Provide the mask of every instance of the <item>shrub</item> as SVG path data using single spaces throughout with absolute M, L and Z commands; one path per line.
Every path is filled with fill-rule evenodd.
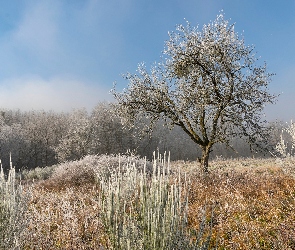
M 70 162 L 66 162 L 59 165 L 55 168 L 50 179 L 53 183 L 52 185 L 56 187 L 73 186 L 79 186 L 87 184 L 96 184 L 96 177 L 100 175 L 100 178 L 108 176 L 119 169 L 119 166 L 127 166 L 131 162 L 133 162 L 138 170 L 142 170 L 145 165 L 147 167 L 146 171 L 151 173 L 152 169 L 152 164 L 144 162 L 145 160 L 133 155 L 89 155 L 80 160 Z
M 45 180 L 51 177 L 52 174 L 56 166 L 46 166 L 48 167 L 40 168 L 42 167 L 37 167 L 34 169 L 30 170 L 26 170 L 26 169 L 21 172 L 22 179 L 28 181 L 41 180 Z
M 201 228 L 196 241 L 191 240 L 192 235 L 187 227 L 188 191 L 189 181 L 185 178 L 183 183 L 180 176 L 171 182 L 170 175 L 170 165 L 166 163 L 162 160 L 160 169 L 158 160 L 154 160 L 153 170 L 152 174 L 147 174 L 145 166 L 139 173 L 135 163 L 130 163 L 119 169 L 106 178 L 98 177 L 101 185 L 101 194 L 100 199 L 104 224 L 109 236 L 111 249 L 144 249 L 148 250 L 155 249 L 208 249 L 209 238 L 203 245 L 199 241 L 202 236 L 203 232 Z

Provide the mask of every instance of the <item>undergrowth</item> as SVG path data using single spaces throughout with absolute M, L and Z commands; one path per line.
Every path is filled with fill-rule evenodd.
M 229 160 L 219 159 L 210 163 L 210 173 L 205 176 L 200 173 L 196 162 L 173 162 L 169 164 L 162 159 L 145 165 L 145 160 L 132 156 L 103 156 L 88 156 L 81 160 L 57 165 L 47 179 L 33 182 L 28 181 L 24 186 L 20 186 L 15 180 L 13 169 L 7 179 L 1 173 L 1 196 L 11 203 L 1 203 L 1 224 L 1 249 L 12 249 L 18 245 L 20 249 L 215 249 L 295 249 L 295 162 L 293 158 L 287 158 L 283 160 L 269 159 L 247 159 Z M 24 197 L 24 190 L 30 190 L 30 199 Z

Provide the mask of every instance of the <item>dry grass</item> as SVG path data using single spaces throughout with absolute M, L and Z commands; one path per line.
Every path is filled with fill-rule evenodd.
M 32 194 L 33 198 L 30 203 L 27 218 L 29 224 L 28 228 L 23 237 L 25 241 L 24 249 L 99 249 L 102 243 L 105 243 L 103 226 L 100 221 L 99 214 L 99 208 L 95 199 L 98 191 L 94 188 L 86 185 L 83 187 L 66 188 L 62 190 L 53 189 L 47 190 L 40 186 L 36 186 Z
M 293 159 L 286 160 L 282 162 L 271 159 L 254 159 L 232 160 L 228 161 L 220 159 L 221 160 L 211 162 L 211 173 L 205 177 L 200 175 L 194 162 L 173 162 L 173 168 L 181 168 L 183 172 L 188 172 L 191 180 L 191 185 L 189 197 L 189 227 L 197 229 L 204 227 L 203 241 L 209 233 L 212 225 L 212 231 L 211 246 L 218 242 L 218 249 L 295 249 L 295 165 Z M 24 233 L 25 249 L 101 249 L 109 249 L 109 242 L 101 220 L 101 216 L 98 203 L 99 186 L 95 185 L 92 178 L 87 175 L 77 184 L 77 178 L 66 179 L 58 178 L 45 180 L 33 185 L 31 199 L 27 216 L 29 224 L 28 228 Z M 202 224 L 202 212 L 206 207 L 207 220 Z
M 242 160 L 234 160 L 230 161 L 222 160 L 212 162 L 212 171 L 207 177 L 193 176 L 193 168 L 192 164 L 186 164 L 186 168 L 191 172 L 191 186 L 189 210 L 190 226 L 197 229 L 200 221 L 200 211 L 204 206 L 208 206 L 208 218 L 213 208 L 213 231 L 212 244 L 218 240 L 219 249 L 295 249 L 295 179 L 291 174 L 295 172 L 295 166 L 292 159 L 284 162 L 278 162 L 274 160 L 266 159 L 246 159 Z

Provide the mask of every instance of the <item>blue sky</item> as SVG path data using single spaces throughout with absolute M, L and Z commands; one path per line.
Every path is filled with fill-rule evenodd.
M 245 1 L 237 0 L 134 0 L 29 0 L 23 1 L 12 0 L 8 1 L 0 1 L 0 107 L 25 110 L 38 109 L 64 111 L 84 107 L 90 110 L 100 101 L 111 101 L 112 97 L 109 93 L 115 80 L 120 88 L 127 87 L 127 82 L 120 76 L 128 71 L 135 73 L 138 63 L 145 62 L 148 66 L 159 60 L 165 43 L 168 38 L 168 31 L 174 31 L 176 24 L 185 23 L 184 18 L 192 24 L 201 26 L 215 19 L 219 12 L 223 10 L 226 18 L 231 20 L 237 32 L 244 35 L 246 43 L 250 45 L 254 44 L 261 63 L 266 62 L 270 72 L 276 73 L 270 86 L 271 93 L 281 93 L 277 104 L 266 107 L 267 119 L 295 120 L 295 0 L 278 1 L 274 0 L 249 0 Z

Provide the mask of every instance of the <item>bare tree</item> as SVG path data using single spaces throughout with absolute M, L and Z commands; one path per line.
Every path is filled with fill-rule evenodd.
M 170 38 L 166 43 L 163 62 L 154 65 L 149 73 L 146 69 L 144 64 L 140 64 L 138 68 L 138 74 L 127 73 L 125 77 L 129 82 L 128 88 L 119 93 L 114 87 L 112 92 L 118 103 L 119 108 L 125 122 L 134 122 L 138 114 L 143 113 L 151 120 L 151 128 L 158 119 L 162 118 L 166 121 L 166 125 L 180 126 L 202 150 L 201 164 L 204 172 L 208 172 L 208 160 L 213 145 L 217 143 L 224 143 L 229 147 L 231 138 L 238 136 L 245 138 L 253 145 L 259 145 L 260 139 L 264 138 L 268 131 L 265 126 L 265 121 L 260 120 L 265 103 L 275 103 L 276 96 L 268 93 L 268 87 L 272 74 L 268 73 L 265 64 L 262 66 L 256 65 L 257 58 L 254 52 L 254 46 L 246 46 L 244 41 L 235 31 L 221 12 L 213 22 L 203 26 L 201 30 L 190 25 L 178 25 L 175 32 L 169 33 Z

